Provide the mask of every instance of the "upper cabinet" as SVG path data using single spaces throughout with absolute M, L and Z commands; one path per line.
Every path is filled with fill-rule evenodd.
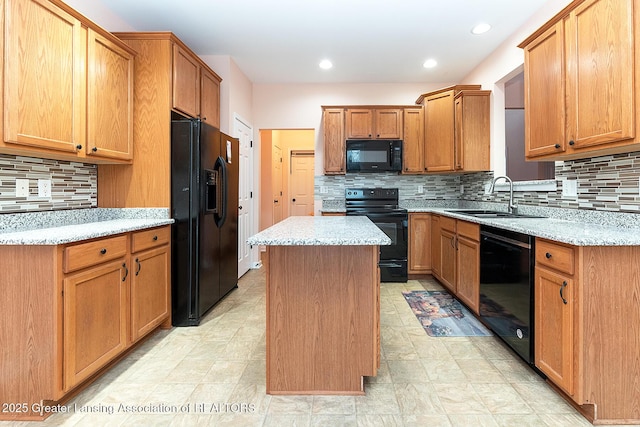
M 457 85 L 422 95 L 416 102 L 424 106 L 424 172 L 478 171 L 489 170 L 490 134 L 490 116 L 489 103 L 490 91 L 481 91 L 479 85 Z
M 112 35 L 97 26 L 59 0 L 5 0 L 2 39 L 4 53 L 2 70 L 4 74 L 3 96 L 3 137 L 0 143 L 0 152 L 20 155 L 97 163 L 128 161 L 132 160 L 133 112 L 133 64 L 135 52 Z
M 131 32 L 114 34 L 136 52 L 134 72 L 135 90 L 134 112 L 136 119 L 134 130 L 134 162 L 130 168 L 102 164 L 98 169 L 98 206 L 103 207 L 165 207 L 171 204 L 170 162 L 171 118 L 172 111 L 191 117 L 198 118 L 218 128 L 220 124 L 220 77 L 201 60 L 180 40 L 170 32 Z
M 521 44 L 525 55 L 525 130 L 526 158 L 534 160 L 558 160 L 584 158 L 640 150 L 640 144 L 635 116 L 638 94 L 634 82 L 640 79 L 640 71 L 636 59 L 636 52 L 640 52 L 638 25 L 640 21 L 640 6 L 636 0 L 587 0 L 573 2 Z
M 424 134 L 424 116 L 422 106 L 410 108 L 405 108 L 403 115 L 403 132 L 404 136 L 403 145 L 403 173 L 410 174 L 423 173 L 423 156 Z
M 344 126 L 344 108 L 323 108 L 323 115 L 324 152 L 324 171 L 326 175 L 337 174 L 344 174 L 346 169 Z
M 346 135 L 346 139 L 402 139 L 403 129 L 402 130 L 403 108 L 347 108 L 345 113 Z

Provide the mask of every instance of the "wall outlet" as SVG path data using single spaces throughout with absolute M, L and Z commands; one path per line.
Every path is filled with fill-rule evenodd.
M 577 198 L 577 180 L 570 180 L 564 179 L 562 182 L 562 193 L 563 197 L 572 198 Z
M 323 194 L 327 194 L 328 192 L 328 188 L 325 186 L 320 186 L 320 193 Z
M 29 195 L 29 180 L 27 179 L 21 179 L 17 178 L 15 182 L 16 197 L 28 197 Z
M 460 194 L 464 194 L 464 184 L 461 184 L 460 187 Z
M 422 185 L 418 185 L 417 188 L 417 193 L 419 194 L 423 194 L 424 192 L 424 186 Z
M 49 179 L 38 179 L 38 197 L 45 198 L 51 198 L 51 180 Z

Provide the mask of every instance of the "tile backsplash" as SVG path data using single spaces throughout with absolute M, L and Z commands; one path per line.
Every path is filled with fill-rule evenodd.
M 85 208 L 97 207 L 97 170 L 96 165 L 73 162 L 44 159 L 7 155 L 0 155 L 0 213 L 14 213 L 44 211 Z M 16 178 L 29 179 L 29 197 L 16 197 L 15 182 Z M 38 197 L 38 179 L 51 179 L 51 198 L 44 198 Z
M 640 152 L 634 152 L 587 159 L 557 162 L 555 169 L 556 191 L 516 191 L 513 196 L 517 204 L 539 206 L 630 213 L 640 213 Z M 315 197 L 323 201 L 323 205 L 335 207 L 340 204 L 344 205 L 344 189 L 352 187 L 385 187 L 400 188 L 400 200 L 464 200 L 473 201 L 508 202 L 509 192 L 502 191 L 492 194 L 485 194 L 485 188 L 493 178 L 493 172 L 440 175 L 399 175 L 391 173 L 383 174 L 349 174 L 345 176 L 315 176 Z M 563 183 L 567 180 L 577 180 L 577 197 L 562 196 Z M 418 191 L 421 186 L 423 192 Z

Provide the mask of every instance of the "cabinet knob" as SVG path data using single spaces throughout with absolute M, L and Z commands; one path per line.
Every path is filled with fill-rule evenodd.
M 546 252 L 545 255 L 546 258 L 549 259 L 552 257 L 552 254 L 548 252 Z
M 92 149 L 93 152 L 97 152 L 98 150 L 98 148 L 94 146 Z
M 203 117 L 202 120 L 205 121 L 208 119 L 205 117 Z
M 83 145 L 80 144 L 76 145 L 76 149 L 79 150 L 83 149 L 82 148 L 82 146 Z
M 576 143 L 575 142 L 574 140 L 570 140 L 569 143 L 570 146 L 572 146 Z
M 100 251 L 101 254 L 103 255 L 107 253 L 107 249 L 106 248 L 102 248 Z
M 555 148 L 558 149 L 561 147 L 560 144 L 555 144 Z
M 156 235 L 154 235 L 152 239 L 154 240 L 152 241 L 157 241 L 158 240 L 158 236 Z

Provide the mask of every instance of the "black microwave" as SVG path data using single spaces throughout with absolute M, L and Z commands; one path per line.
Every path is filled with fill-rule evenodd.
M 346 168 L 347 172 L 372 172 L 393 171 L 400 172 L 402 169 L 402 140 L 346 140 Z

